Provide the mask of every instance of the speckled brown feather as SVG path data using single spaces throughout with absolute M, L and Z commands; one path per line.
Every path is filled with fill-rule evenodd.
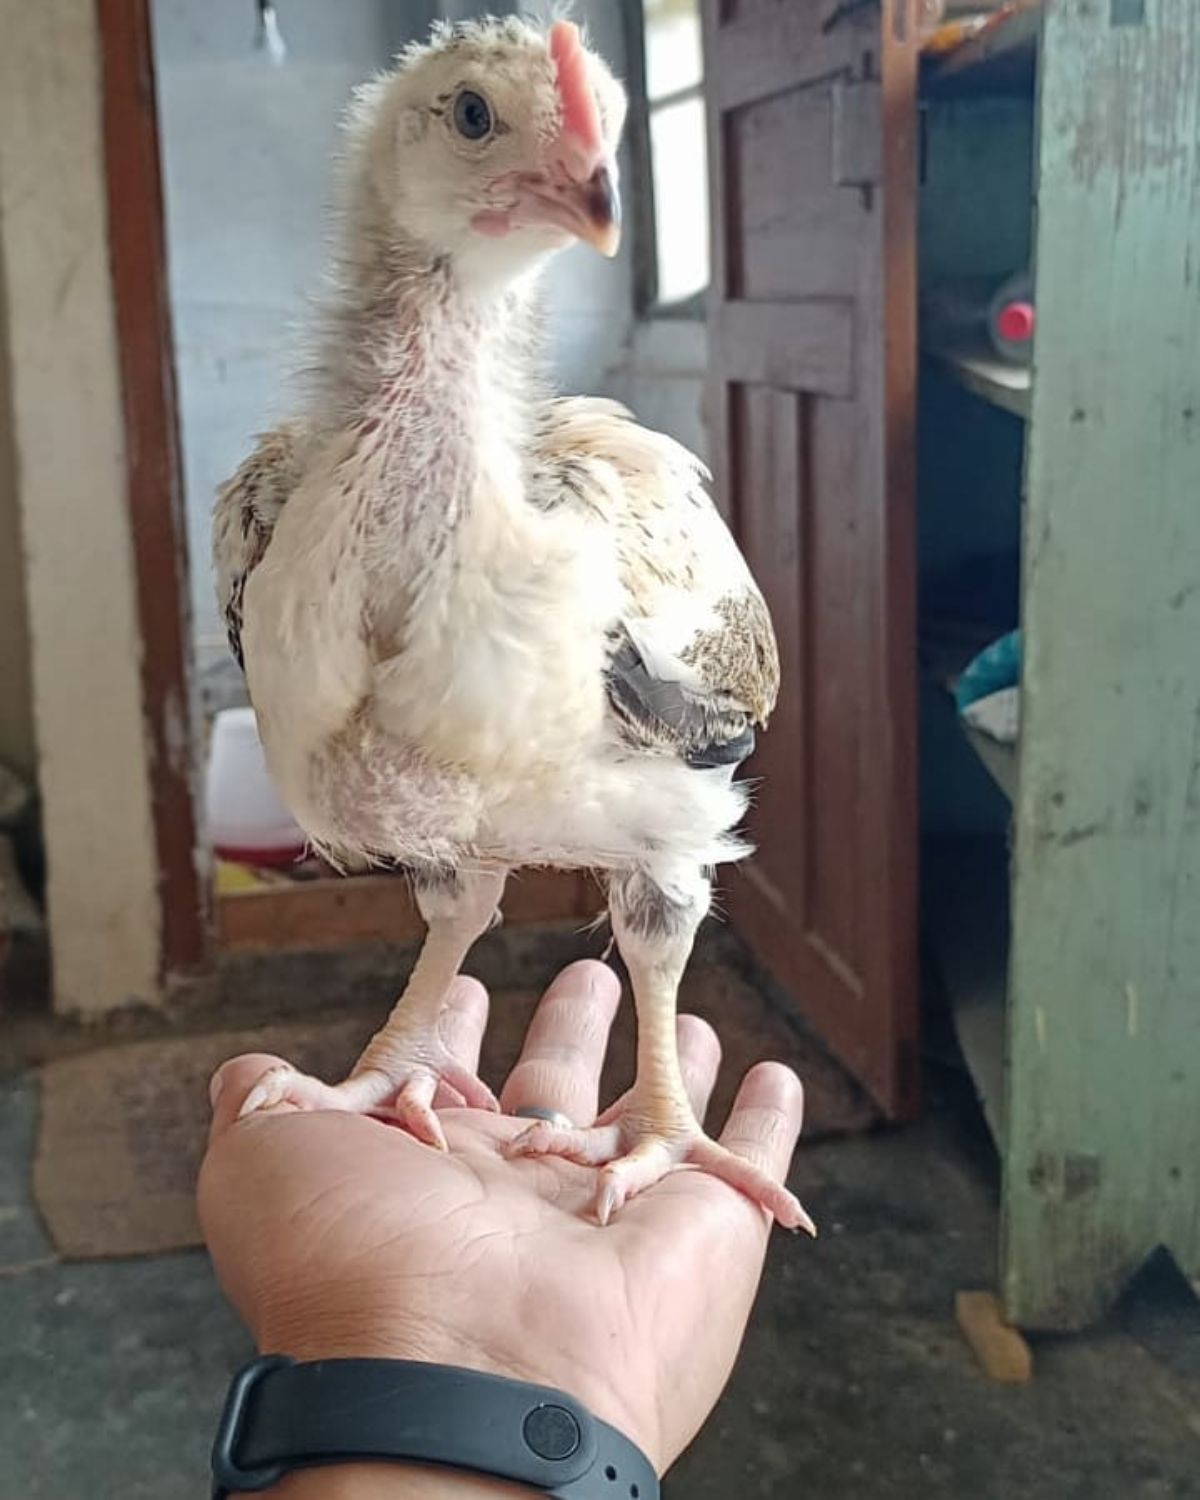
M 716 695 L 731 698 L 747 707 L 752 724 L 765 728 L 777 698 L 780 676 L 777 646 L 768 610 L 760 595 L 756 592 L 731 594 L 719 601 L 716 607 L 723 623 L 720 627 L 702 631 L 682 653 L 682 659 L 696 670 Z
M 244 667 L 241 641 L 243 601 L 246 583 L 266 552 L 277 518 L 299 476 L 298 439 L 295 429 L 285 426 L 260 436 L 253 451 L 218 492 L 214 514 L 213 549 L 218 598 L 232 652 L 240 665 Z
M 698 629 L 677 653 L 689 679 L 676 684 L 649 670 L 657 690 L 640 692 L 626 665 L 631 632 L 623 627 L 614 632 L 610 697 L 622 726 L 635 741 L 692 755 L 719 742 L 738 743 L 752 726 L 765 726 L 779 693 L 779 659 L 768 609 L 703 486 L 704 470 L 686 450 L 663 435 L 643 429 L 617 403 L 571 398 L 547 403 L 537 432 L 532 493 L 538 504 L 566 503 L 588 508 L 612 527 L 635 635 L 637 618 L 648 618 L 699 591 L 723 590 L 711 603 L 711 622 Z M 674 700 L 663 703 L 662 687 L 676 687 Z

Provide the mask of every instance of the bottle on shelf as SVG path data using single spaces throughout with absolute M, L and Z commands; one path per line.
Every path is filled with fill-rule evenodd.
M 996 353 L 1009 364 L 1022 365 L 1031 364 L 1036 324 L 1036 312 L 1033 277 L 1027 272 L 1021 272 L 1005 281 L 994 294 L 988 310 L 987 325 L 990 342 Z

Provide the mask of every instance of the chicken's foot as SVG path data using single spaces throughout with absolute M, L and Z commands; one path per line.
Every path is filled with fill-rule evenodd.
M 614 931 L 631 980 L 638 1022 L 637 1074 L 633 1088 L 590 1128 L 563 1127 L 540 1120 L 509 1143 L 510 1155 L 556 1155 L 601 1168 L 595 1204 L 596 1217 L 605 1225 L 629 1200 L 681 1165 L 698 1167 L 739 1190 L 772 1215 L 783 1227 L 816 1233 L 810 1217 L 793 1194 L 767 1174 L 706 1135 L 686 1096 L 677 1047 L 676 1014 L 678 987 L 692 947 L 695 932 L 709 905 L 709 885 L 702 872 L 671 870 L 664 881 L 640 872 L 612 883 L 610 902 Z
M 348 1078 L 333 1086 L 284 1064 L 268 1069 L 247 1095 L 240 1116 L 285 1105 L 296 1109 L 333 1110 L 386 1115 L 396 1119 L 421 1141 L 444 1150 L 445 1136 L 432 1104 L 441 1084 L 456 1092 L 469 1108 L 499 1109 L 492 1091 L 451 1053 L 443 1038 L 441 1025 L 447 993 L 470 947 L 493 920 L 504 885 L 505 873 L 492 871 L 444 874 L 423 871 L 413 879 L 417 903 L 428 925 L 427 935 L 406 988 L 383 1026 L 369 1042 Z

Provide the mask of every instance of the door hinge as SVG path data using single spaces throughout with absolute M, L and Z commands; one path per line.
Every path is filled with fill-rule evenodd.
M 821 34 L 828 35 L 849 19 L 868 8 L 882 9 L 883 0 L 838 0 L 821 25 Z M 893 37 L 896 42 L 902 44 L 908 41 L 910 29 L 910 0 L 892 0 L 891 4 Z M 944 0 L 926 0 L 926 7 L 931 14 L 930 28 L 940 19 L 944 8 Z M 1113 4 L 1126 3 L 1138 3 L 1138 0 L 1113 0 Z
M 870 189 L 880 182 L 882 169 L 881 146 L 881 102 L 879 81 L 871 79 L 838 78 L 831 85 L 832 122 L 831 139 L 832 154 L 831 169 L 833 181 L 837 186 Z

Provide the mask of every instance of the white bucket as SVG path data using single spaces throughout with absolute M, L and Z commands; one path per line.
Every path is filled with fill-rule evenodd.
M 206 807 L 208 832 L 214 852 L 226 860 L 258 866 L 290 865 L 303 856 L 307 838 L 284 806 L 269 774 L 253 708 L 222 709 L 213 721 L 206 780 Z

